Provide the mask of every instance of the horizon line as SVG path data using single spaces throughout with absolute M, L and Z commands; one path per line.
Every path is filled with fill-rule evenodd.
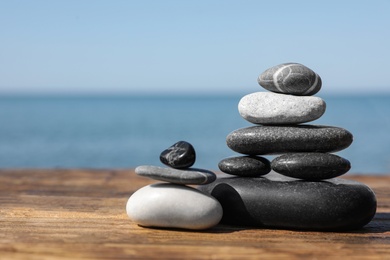
M 0 98 L 15 97 L 122 97 L 168 97 L 219 97 L 233 97 L 242 96 L 256 92 L 269 92 L 271 91 L 261 90 L 247 91 L 228 91 L 221 93 L 221 91 L 209 92 L 202 91 L 192 92 L 187 91 L 185 92 L 181 91 L 175 92 L 174 91 L 164 92 L 157 91 L 151 92 L 117 91 L 86 91 L 54 92 L 50 91 L 46 92 L 0 92 Z M 311 96 L 318 96 L 316 97 L 327 96 L 383 96 L 381 95 L 390 96 L 390 91 L 378 91 L 374 92 L 370 91 L 356 91 L 352 93 L 348 91 L 321 91 Z

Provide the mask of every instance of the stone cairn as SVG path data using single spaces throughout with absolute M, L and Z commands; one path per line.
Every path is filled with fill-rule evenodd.
M 241 116 L 250 123 L 264 125 L 260 127 L 254 127 L 236 130 L 227 136 L 227 145 L 235 152 L 250 155 L 224 159 L 218 165 L 220 170 L 228 174 L 250 177 L 254 177 L 266 174 L 272 170 L 286 176 L 307 180 L 318 181 L 333 178 L 346 173 L 350 168 L 350 161 L 330 153 L 342 150 L 350 145 L 353 139 L 352 134 L 344 129 L 330 126 L 300 125 L 320 118 L 325 113 L 326 103 L 321 98 L 312 96 L 320 90 L 322 83 L 320 76 L 303 65 L 295 63 L 286 63 L 268 69 L 258 77 L 258 83 L 267 90 L 273 92 L 257 92 L 245 96 L 239 101 L 238 109 Z M 284 154 L 273 160 L 271 164 L 267 159 L 257 155 L 269 155 Z
M 257 125 L 236 130 L 229 134 L 226 139 L 229 149 L 244 155 L 224 159 L 217 164 L 222 172 L 239 177 L 233 178 L 218 178 L 215 182 L 198 189 L 217 198 L 221 204 L 224 212 L 222 222 L 247 226 L 270 227 L 306 230 L 343 230 L 360 228 L 371 220 L 376 210 L 376 198 L 371 189 L 363 184 L 334 177 L 345 174 L 350 168 L 350 161 L 331 153 L 346 149 L 353 141 L 352 133 L 340 127 L 303 124 L 320 118 L 325 112 L 326 104 L 321 98 L 312 96 L 321 89 L 322 82 L 320 76 L 310 69 L 298 63 L 286 63 L 269 68 L 259 76 L 258 83 L 269 92 L 258 92 L 243 96 L 238 105 L 239 114 L 246 120 Z M 261 155 L 278 155 L 271 163 Z
M 129 199 L 126 207 L 127 213 L 134 222 L 142 226 L 151 227 L 197 229 L 204 229 L 212 227 L 221 221 L 225 224 L 266 228 L 280 228 L 304 230 L 349 230 L 361 228 L 372 219 L 376 211 L 376 198 L 371 189 L 362 183 L 336 178 L 348 172 L 350 168 L 349 161 L 333 153 L 347 148 L 353 141 L 352 133 L 340 127 L 303 124 L 320 118 L 325 112 L 326 104 L 321 98 L 312 96 L 321 89 L 321 78 L 309 68 L 297 63 L 286 63 L 268 69 L 259 76 L 258 81 L 260 85 L 271 92 L 258 92 L 243 96 L 238 105 L 239 114 L 246 120 L 256 125 L 236 130 L 227 136 L 226 141 L 229 148 L 243 155 L 224 159 L 217 164 L 221 171 L 234 176 L 222 176 L 217 178 L 213 172 L 201 169 L 191 168 L 195 161 L 195 151 L 191 144 L 181 141 L 173 145 L 161 153 L 160 161 L 169 167 L 138 166 L 135 171 L 139 175 L 166 182 L 149 185 L 135 192 Z M 279 155 L 271 162 L 262 155 Z M 186 185 L 199 185 L 196 189 Z
M 149 227 L 172 228 L 190 229 L 195 230 L 202 229 L 206 229 L 218 224 L 222 217 L 222 208 L 219 202 L 211 196 L 205 194 L 194 188 L 186 185 L 204 185 L 215 181 L 216 175 L 212 172 L 204 169 L 190 168 L 195 162 L 196 158 L 196 151 L 190 143 L 183 141 L 179 141 L 161 153 L 160 157 L 160 161 L 169 167 L 145 166 L 140 166 L 135 169 L 136 174 L 156 180 L 163 181 L 166 183 L 157 183 L 146 186 L 135 192 L 129 199 L 126 206 L 126 210 L 128 215 L 133 221 L 142 226 Z

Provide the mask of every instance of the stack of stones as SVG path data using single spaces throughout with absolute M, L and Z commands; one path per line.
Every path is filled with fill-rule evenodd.
M 320 98 L 311 96 L 320 90 L 322 81 L 318 74 L 303 65 L 295 63 L 286 63 L 268 69 L 259 76 L 258 81 L 260 85 L 271 92 L 256 92 L 243 97 L 239 102 L 238 109 L 241 116 L 248 121 L 254 124 L 260 124 L 264 127 L 252 127 L 235 131 L 227 137 L 227 144 L 233 150 L 239 153 L 251 155 L 224 159 L 219 164 L 220 170 L 229 174 L 253 177 L 269 173 L 271 169 L 286 176 L 308 180 L 320 180 L 333 178 L 346 173 L 350 168 L 350 162 L 344 158 L 328 153 L 341 150 L 349 146 L 352 142 L 352 134 L 344 129 L 330 126 L 300 125 L 319 118 L 325 113 L 326 103 Z M 283 154 L 283 155 L 273 160 L 270 167 L 269 161 L 265 158 L 256 155 Z
M 240 176 L 235 178 L 219 178 L 214 183 L 198 188 L 220 200 L 224 211 L 223 222 L 231 224 L 283 228 L 321 230 L 341 230 L 358 228 L 368 223 L 376 212 L 376 198 L 370 188 L 360 183 L 334 178 L 346 173 L 350 168 L 350 161 L 331 153 L 346 149 L 353 141 L 352 133 L 340 127 L 303 124 L 320 118 L 325 112 L 326 104 L 321 98 L 312 96 L 321 89 L 321 78 L 309 68 L 297 63 L 286 63 L 268 69 L 259 76 L 258 81 L 260 85 L 271 92 L 256 92 L 243 97 L 239 102 L 238 109 L 242 117 L 256 126 L 235 130 L 227 136 L 227 145 L 234 151 L 244 155 L 222 160 L 218 166 L 225 173 Z M 261 155 L 281 155 L 270 162 Z
M 152 184 L 144 187 L 135 192 L 129 199 L 126 206 L 126 210 L 129 217 L 136 223 L 142 226 L 149 227 L 172 228 L 177 228 L 197 230 L 206 229 L 218 224 L 222 217 L 222 208 L 219 202 L 211 196 L 205 194 L 194 188 L 186 185 L 203 185 L 211 183 L 216 179 L 216 175 L 210 171 L 201 169 L 189 168 L 195 163 L 196 155 L 195 150 L 190 143 L 183 141 L 179 141 L 161 153 L 160 157 L 160 161 L 169 167 L 145 166 L 139 166 L 134 170 L 138 175 L 165 182 Z

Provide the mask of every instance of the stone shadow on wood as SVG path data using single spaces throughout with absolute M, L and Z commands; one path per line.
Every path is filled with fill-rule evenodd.
M 390 213 L 385 213 L 377 212 L 371 222 L 367 224 L 367 225 L 360 229 L 355 231 L 350 231 L 349 233 L 369 234 L 372 233 L 372 234 L 377 233 L 385 233 L 390 231 Z
M 143 228 L 159 230 L 163 230 L 173 232 L 185 232 L 200 233 L 221 234 L 232 233 L 245 230 L 286 230 L 300 232 L 320 232 L 324 233 L 357 234 L 370 234 L 385 233 L 390 231 L 390 213 L 376 213 L 376 214 L 372 221 L 365 226 L 359 229 L 355 230 L 344 231 L 320 230 L 322 231 L 314 230 L 302 230 L 298 229 L 280 228 L 262 227 L 247 225 L 249 226 L 244 226 L 226 223 L 219 223 L 218 225 L 206 230 L 193 230 L 173 228 L 144 227 Z M 245 217 L 246 213 L 241 216 Z

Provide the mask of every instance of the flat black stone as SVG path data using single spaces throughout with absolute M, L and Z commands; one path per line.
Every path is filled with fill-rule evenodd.
M 271 169 L 269 160 L 263 157 L 255 156 L 240 156 L 238 157 L 232 157 L 221 160 L 218 165 L 219 169 L 223 172 L 228 174 L 246 177 L 254 177 L 264 175 L 270 172 Z
M 150 178 L 156 180 L 164 181 L 177 184 L 190 185 L 200 185 L 207 184 L 212 182 L 216 180 L 216 175 L 212 172 L 208 170 L 202 169 L 193 168 L 185 169 L 176 169 L 168 167 L 161 167 L 146 165 L 142 165 L 144 166 L 139 166 L 135 168 L 135 173 L 138 175 Z
M 286 176 L 308 180 L 320 180 L 333 178 L 344 174 L 350 170 L 351 166 L 349 161 L 339 156 L 333 154 L 321 153 L 292 153 L 282 155 L 272 160 L 271 165 L 272 169 L 277 172 L 281 174 Z
M 239 129 L 234 131 L 227 136 L 226 140 L 228 147 L 237 152 L 243 154 L 253 155 L 274 154 L 288 153 L 309 152 L 332 152 L 339 151 L 348 147 L 353 142 L 353 135 L 345 129 L 331 126 L 307 125 L 297 125 L 295 126 L 255 126 Z
M 196 155 L 194 147 L 189 143 L 184 141 L 180 141 L 163 151 L 160 155 L 160 161 L 164 164 L 173 168 L 180 169 L 188 168 L 192 166 L 195 162 L 196 159 Z
M 233 225 L 249 226 L 267 228 L 276 228 L 302 230 L 337 231 L 353 230 L 358 229 L 369 223 L 376 213 L 376 197 L 372 190 L 362 183 L 336 178 L 327 181 L 317 182 L 303 181 L 290 178 L 275 173 L 271 173 L 263 177 L 254 178 L 242 177 L 219 178 L 213 183 L 199 187 L 200 190 L 215 197 L 221 204 L 223 208 L 223 214 L 222 223 Z

